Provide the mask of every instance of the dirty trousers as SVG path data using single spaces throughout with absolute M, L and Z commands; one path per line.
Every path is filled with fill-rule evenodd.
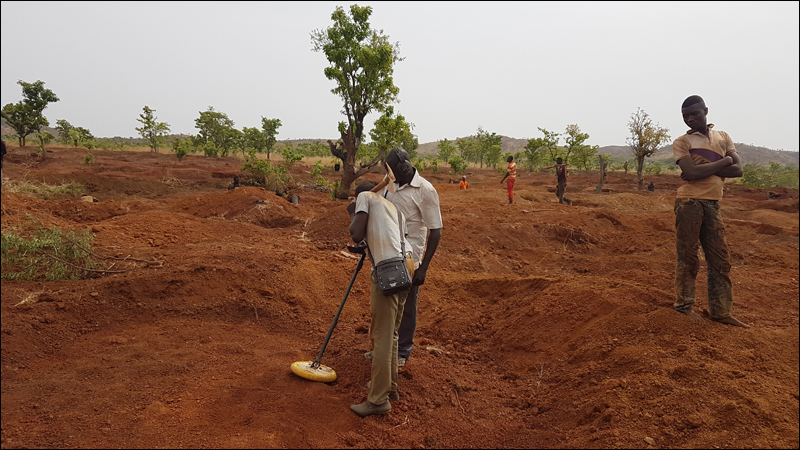
M 571 200 L 565 196 L 566 187 L 566 183 L 558 183 L 557 186 L 557 190 L 556 194 L 559 199 L 559 203 L 563 203 L 566 201 L 567 203 L 571 203 Z
M 677 247 L 675 278 L 676 301 L 673 307 L 680 312 L 688 312 L 695 302 L 696 290 L 696 278 L 699 267 L 699 247 L 702 246 L 707 264 L 708 305 L 710 314 L 715 319 L 731 317 L 732 307 L 732 288 L 729 274 L 731 269 L 730 258 L 725 237 L 724 225 L 720 215 L 718 200 L 684 199 L 677 198 L 675 202 L 674 210 L 676 215 Z
M 398 330 L 402 319 L 404 306 L 408 290 L 388 296 L 384 295 L 377 283 L 377 279 L 373 270 L 371 274 L 370 305 L 371 318 L 370 337 L 372 344 L 372 358 L 371 381 L 367 400 L 374 404 L 382 404 L 387 401 L 390 392 L 397 392 L 398 356 Z
M 515 183 L 516 178 L 507 178 L 506 180 L 507 186 L 508 198 L 513 201 L 513 191 Z

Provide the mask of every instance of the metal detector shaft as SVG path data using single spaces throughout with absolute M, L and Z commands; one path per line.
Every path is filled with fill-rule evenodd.
M 319 367 L 320 365 L 322 356 L 331 337 L 332 333 L 338 322 L 338 319 L 353 285 L 359 272 L 363 265 L 366 254 L 362 253 L 354 273 L 349 284 L 336 314 L 334 318 L 322 347 L 317 358 L 312 365 L 314 367 Z

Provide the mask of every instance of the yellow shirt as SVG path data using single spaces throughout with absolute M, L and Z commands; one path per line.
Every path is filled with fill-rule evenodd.
M 713 130 L 713 124 L 709 124 L 709 136 L 707 137 L 701 133 L 690 130 L 684 135 L 675 140 L 673 144 L 673 151 L 676 164 L 681 158 L 690 157 L 695 165 L 711 163 L 737 152 L 730 137 L 726 132 Z M 677 198 L 690 198 L 712 200 L 720 200 L 723 195 L 724 178 L 715 175 L 700 180 L 685 182 L 678 188 Z

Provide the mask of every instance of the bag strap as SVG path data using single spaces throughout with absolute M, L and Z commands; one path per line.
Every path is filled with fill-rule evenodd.
M 406 256 L 405 247 L 405 237 L 403 229 L 402 215 L 398 208 L 395 207 L 397 212 L 399 231 L 400 229 L 401 249 L 401 257 L 405 260 Z M 374 263 L 372 264 L 377 264 L 372 255 L 369 246 L 367 246 L 367 251 L 369 254 L 370 260 Z

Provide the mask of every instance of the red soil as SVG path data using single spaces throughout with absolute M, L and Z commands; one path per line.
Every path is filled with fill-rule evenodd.
M 348 407 L 365 399 L 370 364 L 362 355 L 369 350 L 368 263 L 359 275 L 321 362 L 335 369 L 339 378 L 330 384 L 307 381 L 289 372 L 292 361 L 315 359 L 357 263 L 343 251 L 349 240 L 346 201 L 333 201 L 322 191 L 298 188 L 299 206 L 257 187 L 225 190 L 242 161 L 188 156 L 180 163 L 173 155 L 93 150 L 94 165 L 82 164 L 86 150 L 55 149 L 40 163 L 29 151 L 12 147 L 5 163 L 9 181 L 82 182 L 100 202 L 42 199 L 2 192 L 3 232 L 38 217 L 44 225 L 69 230 L 92 229 L 96 254 L 160 262 L 116 265 L 126 271 L 79 281 L 2 281 L 2 448 L 353 447 L 469 448 L 494 447 L 565 448 L 798 448 L 798 191 L 779 189 L 780 199 L 768 199 L 767 191 L 730 185 L 721 204 L 733 261 L 734 315 L 753 327 L 744 329 L 709 322 L 694 324 L 672 309 L 675 243 L 673 205 L 678 176 L 654 175 L 655 193 L 636 191 L 635 174 L 610 173 L 604 194 L 595 194 L 596 174 L 571 176 L 567 192 L 574 206 L 557 204 L 553 174 L 520 172 L 513 206 L 507 204 L 502 175 L 488 168 L 468 171 L 469 191 L 460 191 L 449 175 L 423 173 L 439 192 L 444 223 L 443 237 L 421 292 L 417 345 L 400 378 L 400 398 L 389 415 L 361 419 Z M 309 166 L 298 165 L 290 171 L 298 184 L 311 185 Z M 698 276 L 698 311 L 706 313 L 705 268 Z

